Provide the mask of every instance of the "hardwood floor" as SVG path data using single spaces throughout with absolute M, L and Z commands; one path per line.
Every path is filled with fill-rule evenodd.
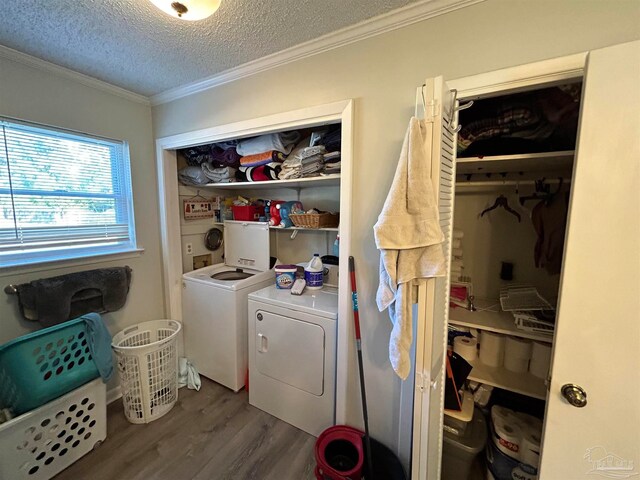
M 295 480 L 315 480 L 314 437 L 248 404 L 247 393 L 243 391 L 237 394 L 202 377 L 202 389 L 198 392 L 181 388 L 178 402 L 167 415 L 147 425 L 132 425 L 125 419 L 120 399 L 108 406 L 108 435 L 104 443 L 55 477 L 55 480 Z

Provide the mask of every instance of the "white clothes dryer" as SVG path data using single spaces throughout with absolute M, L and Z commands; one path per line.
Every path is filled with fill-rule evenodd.
M 275 277 L 269 255 L 269 225 L 263 222 L 225 221 L 224 242 L 225 262 L 196 270 L 183 275 L 182 305 L 185 355 L 193 362 L 199 373 L 237 392 L 244 386 L 248 363 L 247 354 L 247 297 L 249 293 L 275 283 Z
M 300 296 L 291 295 L 290 290 L 280 290 L 272 286 L 249 294 L 249 403 L 317 437 L 325 429 L 335 423 L 336 335 L 338 308 L 338 289 L 326 287 L 319 291 L 306 291 Z

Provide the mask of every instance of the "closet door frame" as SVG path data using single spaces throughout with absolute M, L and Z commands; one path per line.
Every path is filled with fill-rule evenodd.
M 570 80 L 583 77 L 587 58 L 588 52 L 576 54 L 494 71 L 447 81 L 449 88 L 457 91 L 457 98 L 460 103 L 489 96 L 502 95 L 531 89 L 532 86 L 544 85 L 548 86 L 565 83 Z M 413 458 L 411 462 L 413 466 L 411 476 L 412 480 L 439 480 L 440 472 L 436 473 L 428 467 L 423 468 L 436 455 L 441 451 L 442 445 L 429 445 L 423 442 L 416 448 L 412 449 L 412 456 L 419 455 L 418 459 Z M 413 378 L 415 390 L 426 390 L 421 372 L 430 371 L 433 366 L 425 364 L 421 365 L 414 364 L 414 372 L 420 373 L 420 379 Z M 441 423 L 434 425 L 428 425 L 429 418 L 425 416 L 421 417 L 417 416 L 414 421 L 413 432 L 433 428 L 441 428 Z M 431 350 L 423 344 L 416 344 L 416 354 L 414 358 L 428 359 L 428 354 Z M 419 310 L 432 308 L 431 301 L 422 297 L 418 301 Z M 403 403 L 401 413 L 401 418 L 411 414 L 405 410 L 410 407 Z M 401 431 L 400 435 L 401 445 L 406 433 Z M 445 318 L 433 320 L 445 322 Z
M 348 258 L 351 252 L 352 186 L 354 101 L 349 99 L 332 103 L 250 119 L 156 139 L 156 157 L 163 273 L 165 312 L 166 318 L 182 321 L 182 264 L 179 190 L 177 176 L 177 150 L 182 148 L 269 133 L 323 125 L 340 122 L 342 130 L 341 149 L 340 207 L 340 251 L 339 277 L 343 279 L 339 284 L 338 303 L 338 318 L 347 319 L 352 315 L 351 294 L 348 283 Z M 356 406 L 359 399 L 348 386 L 357 384 L 357 370 L 354 334 L 349 321 L 339 321 L 337 325 L 336 392 L 336 424 L 348 424 L 347 412 L 358 411 Z M 275 188 L 287 188 L 283 185 Z

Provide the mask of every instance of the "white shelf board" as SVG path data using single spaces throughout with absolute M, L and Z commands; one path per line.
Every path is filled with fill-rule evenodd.
M 288 231 L 295 231 L 293 230 L 316 232 L 320 231 L 331 232 L 339 232 L 339 227 L 325 228 L 317 228 L 295 227 L 291 227 L 285 228 L 273 226 L 269 226 L 270 230 L 281 231 L 285 232 Z M 224 222 L 213 222 L 213 225 L 218 226 L 224 226 Z
M 504 312 L 500 310 L 499 300 L 494 301 L 481 299 L 476 301 L 475 305 L 480 310 L 473 312 L 460 307 L 454 308 L 450 308 L 449 315 L 449 323 L 454 325 L 490 331 L 498 333 L 550 343 L 553 341 L 552 336 L 539 333 L 525 331 L 517 328 L 515 324 L 513 315 L 508 312 Z M 481 310 L 491 305 L 496 305 L 497 311 Z
M 179 195 L 193 195 L 198 190 L 231 190 L 235 191 L 244 190 L 274 189 L 289 188 L 297 188 L 327 186 L 340 186 L 340 174 L 331 174 L 333 175 L 320 176 L 286 180 L 279 180 L 252 182 L 213 183 L 196 186 L 189 186 L 179 185 Z
M 545 400 L 547 395 L 547 389 L 543 379 L 534 376 L 527 372 L 523 373 L 517 373 L 511 372 L 501 367 L 492 367 L 482 364 L 478 359 L 470 363 L 473 368 L 468 379 L 535 398 Z
M 566 171 L 571 172 L 573 161 L 575 155 L 575 151 L 561 151 L 557 152 L 549 152 L 511 155 L 459 158 L 456 159 L 456 174 L 477 174 L 511 172 L 547 172 Z
M 291 231 L 295 230 L 302 231 L 314 231 L 339 232 L 339 228 L 337 227 L 325 228 L 318 228 L 296 227 L 291 227 L 285 228 L 273 226 L 270 226 L 269 228 L 276 231 Z
M 183 185 L 179 184 L 178 187 L 178 192 L 179 196 L 187 196 L 191 197 L 197 195 L 198 191 L 202 191 L 204 190 L 200 187 Z

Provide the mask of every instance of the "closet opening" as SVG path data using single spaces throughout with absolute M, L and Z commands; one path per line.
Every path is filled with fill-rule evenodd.
M 350 368 L 350 358 L 354 355 L 352 333 L 345 322 L 336 322 L 337 316 L 346 317 L 351 312 L 351 298 L 347 280 L 351 235 L 351 175 L 353 132 L 353 102 L 348 100 L 226 124 L 158 139 L 156 143 L 160 196 L 162 242 L 167 316 L 183 321 L 186 357 L 201 357 L 196 365 L 201 374 L 235 391 L 240 390 L 250 377 L 249 402 L 265 411 L 314 435 L 331 424 L 348 422 L 347 413 L 357 400 L 346 394 L 357 372 Z M 330 255 L 335 252 L 338 260 L 327 266 L 326 286 L 319 291 L 309 289 L 297 297 L 288 290 L 277 290 L 273 258 L 283 267 L 308 262 L 313 254 Z M 288 354 L 280 354 L 282 349 L 297 344 L 285 338 L 297 324 L 302 342 L 313 343 L 315 355 L 289 362 L 281 362 Z M 303 407 L 283 412 L 273 410 L 289 404 L 278 395 L 296 396 L 298 403 L 316 401 L 317 405 L 305 409 L 322 411 L 313 424 L 304 424 Z M 211 361 L 212 339 L 224 335 L 236 336 L 222 345 L 227 353 L 221 361 Z M 293 223 L 268 225 L 273 213 L 274 202 L 290 208 L 285 216 L 282 208 L 278 209 L 280 220 L 288 218 Z M 309 155 L 302 155 L 289 166 L 286 162 L 297 148 L 312 149 L 318 146 L 322 150 Z M 292 216 L 298 214 L 323 221 L 297 226 Z M 218 322 L 231 322 L 231 328 L 213 328 L 211 319 L 215 316 Z M 313 294 L 326 300 L 307 308 L 305 302 L 311 302 Z M 230 272 L 232 279 L 213 278 L 213 273 Z M 226 165 L 230 147 L 236 149 L 232 164 Z M 238 147 L 246 142 L 253 148 L 240 152 Z M 246 278 L 236 278 L 239 271 L 252 274 Z M 290 175 L 280 174 L 290 166 Z M 244 165 L 248 157 L 253 157 L 251 164 Z M 263 162 L 265 154 L 274 161 Z M 338 233 L 341 241 L 334 249 Z M 257 341 L 248 345 L 247 337 Z
M 559 293 L 582 88 L 582 80 L 577 78 L 553 84 L 539 85 L 464 99 L 460 103 L 474 100 L 473 106 L 459 112 L 450 278 L 450 306 L 448 324 L 448 345 L 452 366 L 459 357 L 471 367 L 459 396 L 461 409 L 444 410 L 442 479 L 485 479 L 537 478 L 547 394 L 547 383 L 556 322 L 556 309 Z

